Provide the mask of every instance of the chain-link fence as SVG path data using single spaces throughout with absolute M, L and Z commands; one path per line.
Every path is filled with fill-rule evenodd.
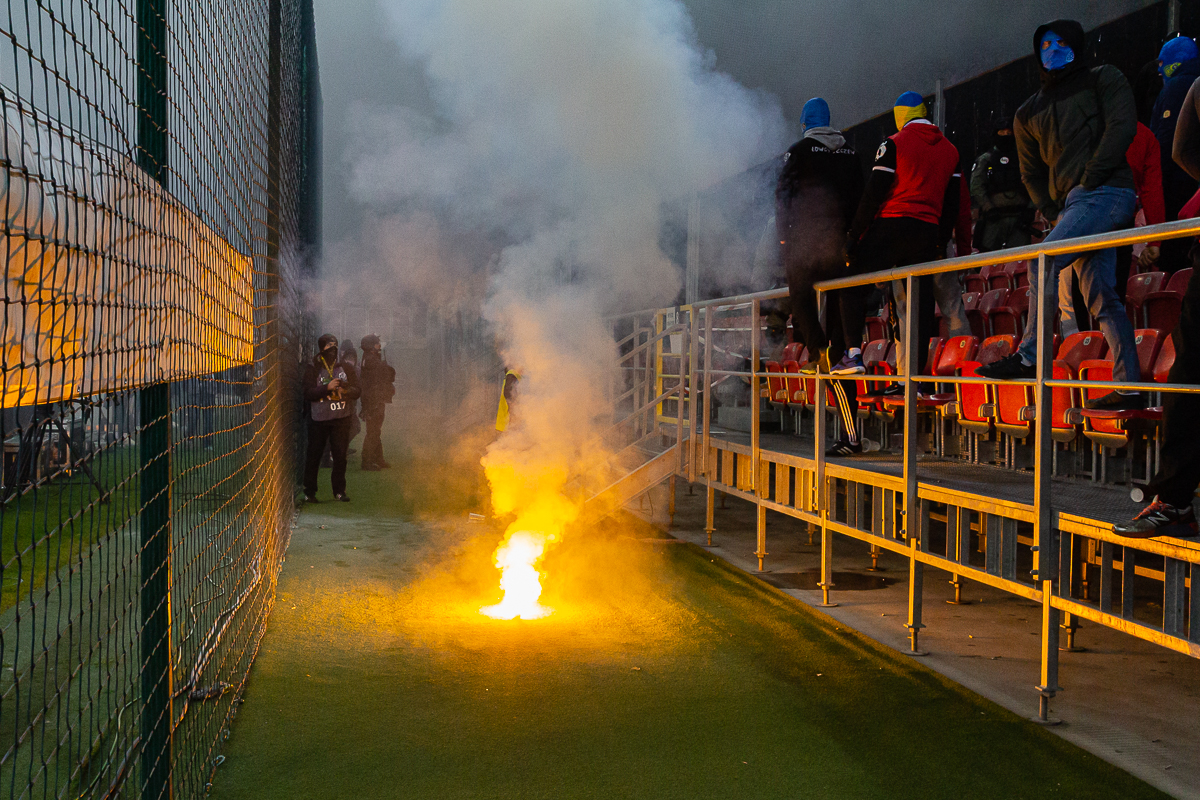
M 296 295 L 319 245 L 319 98 L 311 0 L 9 0 L 0 10 L 0 158 L 3 164 L 0 229 L 6 272 L 3 295 L 0 510 L 0 795 L 6 797 L 196 797 L 204 795 L 271 609 L 293 509 L 296 441 L 296 370 L 307 336 Z

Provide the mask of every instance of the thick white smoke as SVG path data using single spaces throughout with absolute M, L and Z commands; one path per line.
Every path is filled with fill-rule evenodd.
M 494 328 L 504 362 L 523 371 L 513 428 L 492 445 L 485 460 L 497 510 L 522 513 L 524 503 L 555 495 L 588 448 L 584 445 L 605 410 L 603 386 L 615 347 L 602 315 L 670 303 L 677 296 L 682 275 L 659 249 L 661 207 L 781 151 L 787 134 L 775 100 L 746 90 L 712 68 L 711 58 L 698 49 L 686 10 L 677 0 L 382 0 L 403 57 L 422 63 L 436 114 L 407 109 L 374 109 L 362 123 L 351 185 L 359 199 L 380 207 L 431 209 L 448 229 L 482 231 L 506 243 L 494 260 L 483 313 Z M 501 473 L 509 485 L 505 492 L 496 487 Z

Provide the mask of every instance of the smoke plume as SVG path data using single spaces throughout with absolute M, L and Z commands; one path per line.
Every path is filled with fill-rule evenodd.
M 594 450 L 596 427 L 606 416 L 604 384 L 615 349 L 604 314 L 671 303 L 677 295 L 682 276 L 659 248 L 662 207 L 718 180 L 741 171 L 784 147 L 786 131 L 776 103 L 713 69 L 712 59 L 698 48 L 685 6 L 673 0 L 388 0 L 382 4 L 403 58 L 420 64 L 432 108 L 362 107 L 351 182 L 358 200 L 394 210 L 393 224 L 408 225 L 417 213 L 443 237 L 471 231 L 497 243 L 481 312 L 493 328 L 504 363 L 522 372 L 512 427 L 489 448 L 485 463 L 497 512 L 516 515 L 515 529 L 537 525 L 552 543 L 577 511 L 564 506 L 564 485 L 602 455 Z

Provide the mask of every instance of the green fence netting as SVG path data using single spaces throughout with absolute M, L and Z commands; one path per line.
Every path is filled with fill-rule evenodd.
M 0 442 L 0 797 L 187 797 L 204 795 L 265 627 L 294 511 L 298 363 L 308 337 L 298 292 L 319 248 L 319 96 L 311 0 L 22 0 L 0 7 L 0 173 L 0 233 L 6 269 L 0 330 Z

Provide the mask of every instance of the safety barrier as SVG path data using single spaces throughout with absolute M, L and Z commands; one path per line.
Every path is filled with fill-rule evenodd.
M 678 408 L 659 411 L 658 424 L 686 432 L 686 462 L 678 475 L 706 486 L 709 542 L 714 531 L 714 497 L 717 491 L 755 504 L 757 512 L 757 556 L 761 570 L 767 558 L 767 510 L 807 522 L 821 538 L 821 587 L 829 605 L 833 586 L 832 538 L 836 533 L 869 544 L 873 557 L 885 549 L 908 558 L 908 619 L 911 652 L 921 654 L 923 568 L 929 565 L 952 573 L 957 594 L 967 578 L 1034 601 L 1043 606 L 1039 718 L 1047 719 L 1049 701 L 1058 690 L 1059 629 L 1066 631 L 1069 646 L 1079 619 L 1085 619 L 1200 658 L 1200 593 L 1192 589 L 1200 575 L 1200 541 L 1167 537 L 1144 540 L 1118 536 L 1111 526 L 1139 510 L 1126 488 L 1055 477 L 1051 394 L 1056 387 L 1111 388 L 1111 382 L 1053 379 L 1051 370 L 1056 291 L 1039 296 L 1036 378 L 1005 383 L 1032 387 L 1034 456 L 1031 469 L 994 466 L 944 456 L 937 435 L 921 436 L 917 384 L 997 384 L 997 380 L 949 375 L 906 375 L 887 378 L 905 385 L 898 429 L 903 439 L 902 455 L 872 454 L 848 458 L 827 458 L 826 389 L 836 380 L 862 380 L 862 376 L 805 375 L 815 386 L 806 399 L 813 412 L 812 435 L 762 433 L 762 382 L 769 377 L 762 364 L 762 303 L 787 296 L 786 290 L 771 290 L 654 312 L 658 319 L 673 317 L 688 330 L 676 352 L 658 340 L 654 381 L 681 384 L 685 400 Z M 1200 234 L 1200 221 L 1187 220 L 1087 237 L 944 260 L 818 284 L 818 297 L 838 288 L 900 280 L 906 283 L 908 302 L 902 326 L 907 365 L 919 364 L 916 329 L 921 277 L 1035 258 L 1040 287 L 1047 286 L 1049 257 Z M 713 390 L 727 380 L 749 383 L 748 426 L 741 433 L 717 426 L 713 417 Z M 1147 620 L 1147 608 L 1134 606 L 1136 581 L 1161 582 L 1162 614 Z M 1156 392 L 1198 393 L 1199 386 L 1144 382 L 1125 386 Z M 748 368 L 714 368 L 714 353 L 748 359 Z M 741 352 L 715 337 L 746 333 Z

